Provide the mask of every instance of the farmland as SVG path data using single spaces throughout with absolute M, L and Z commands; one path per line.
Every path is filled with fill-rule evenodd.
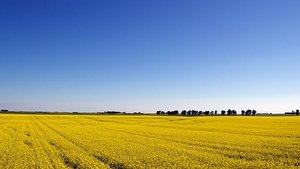
M 295 168 L 300 167 L 300 118 L 295 116 L 261 117 L 244 117 L 238 116 L 226 117 L 222 116 L 212 117 L 153 116 L 115 115 L 44 115 L 0 114 L 0 168 L 55 168 L 59 169 L 64 168 L 282 168 Z

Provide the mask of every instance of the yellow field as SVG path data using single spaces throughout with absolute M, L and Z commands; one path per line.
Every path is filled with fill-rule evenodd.
M 300 117 L 198 117 L 190 117 L 144 116 L 74 115 L 2 115 L 0 117 L 0 168 L 55 168 L 59 169 L 66 168 L 256 168 L 300 168 Z

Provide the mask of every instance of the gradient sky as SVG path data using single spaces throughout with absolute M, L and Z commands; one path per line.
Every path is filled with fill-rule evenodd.
M 233 0 L 185 0 L 131 0 L 127 1 L 119 0 L 102 1 L 98 0 L 25 0 L 1 0 L 0 5 L 0 108 L 13 110 L 76 111 L 104 111 L 109 110 L 153 112 L 157 110 L 190 109 L 205 110 L 238 109 L 256 109 L 260 112 L 286 112 L 300 107 L 300 0 L 253 0 L 249 1 Z

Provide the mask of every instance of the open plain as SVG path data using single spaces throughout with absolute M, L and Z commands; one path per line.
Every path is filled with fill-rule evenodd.
M 59 169 L 64 168 L 282 168 L 296 168 L 300 166 L 300 118 L 295 116 L 278 116 L 248 117 L 236 116 L 198 117 L 131 115 L 64 115 L 0 114 L 0 168 L 55 168 Z

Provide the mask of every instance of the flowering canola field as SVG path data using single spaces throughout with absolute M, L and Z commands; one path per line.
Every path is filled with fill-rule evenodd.
M 222 116 L 214 117 L 146 116 L 137 116 L 125 115 L 121 116 L 109 115 L 34 115 L 0 114 L 0 168 L 6 169 L 21 168 L 55 168 L 59 169 L 68 168 L 254 168 L 300 168 L 300 117 L 293 116 L 287 117 L 283 116 L 277 117 L 226 117 Z

